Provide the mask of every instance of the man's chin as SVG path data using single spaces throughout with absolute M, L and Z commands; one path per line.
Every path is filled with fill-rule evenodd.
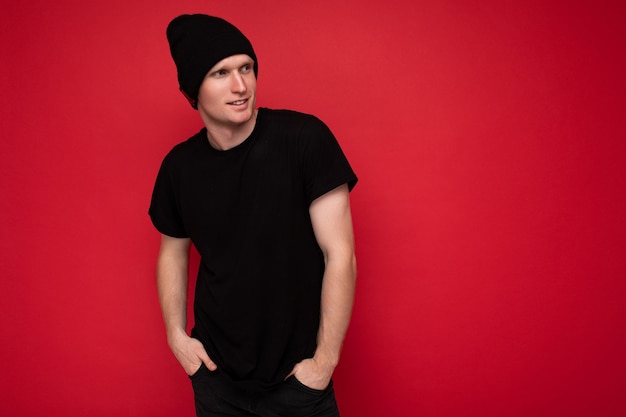
M 251 121 L 254 117 L 256 113 L 255 108 L 251 108 L 244 111 L 242 111 L 236 112 L 232 117 L 233 122 L 237 124 L 245 124 Z

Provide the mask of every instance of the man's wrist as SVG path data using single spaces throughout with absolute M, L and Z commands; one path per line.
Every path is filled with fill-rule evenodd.
M 173 328 L 168 330 L 167 333 L 167 337 L 168 343 L 171 348 L 178 344 L 178 342 L 182 339 L 189 337 L 186 332 L 183 328 L 180 328 L 176 327 L 178 328 Z
M 338 364 L 339 360 L 339 354 L 334 353 L 327 350 L 318 348 L 315 353 L 313 359 L 319 364 L 325 368 L 330 369 L 332 372 Z

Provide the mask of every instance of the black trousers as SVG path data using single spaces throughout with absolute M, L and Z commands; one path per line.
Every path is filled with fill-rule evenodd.
M 196 413 L 198 417 L 340 417 L 334 393 L 332 381 L 325 390 L 315 390 L 304 385 L 292 376 L 272 390 L 265 392 L 252 393 L 233 386 L 219 376 L 219 370 L 211 372 L 203 364 L 198 371 L 190 377 L 194 391 Z

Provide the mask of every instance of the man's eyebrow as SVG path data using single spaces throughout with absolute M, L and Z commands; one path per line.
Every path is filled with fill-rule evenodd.
M 253 66 L 254 64 L 254 60 L 252 59 L 247 59 L 241 63 L 232 65 L 232 67 L 226 64 L 220 65 L 222 66 L 217 67 L 213 70 L 210 72 L 212 73 L 224 70 L 228 71 L 233 69 L 237 69 L 247 65 Z
M 212 70 L 210 73 L 213 74 L 222 71 L 230 71 L 233 69 L 227 65 L 220 65 Z

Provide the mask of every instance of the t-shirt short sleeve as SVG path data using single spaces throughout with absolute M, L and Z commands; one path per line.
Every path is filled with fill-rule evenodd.
M 163 234 L 173 237 L 182 238 L 188 237 L 182 219 L 174 185 L 174 179 L 172 173 L 172 159 L 170 154 L 164 160 L 159 170 L 153 191 L 149 212 L 153 224 L 157 230 Z
M 308 204 L 312 203 L 315 199 L 343 184 L 347 184 L 352 191 L 358 180 L 334 135 L 324 123 L 312 116 L 303 129 L 300 136 L 300 157 L 306 197 Z

